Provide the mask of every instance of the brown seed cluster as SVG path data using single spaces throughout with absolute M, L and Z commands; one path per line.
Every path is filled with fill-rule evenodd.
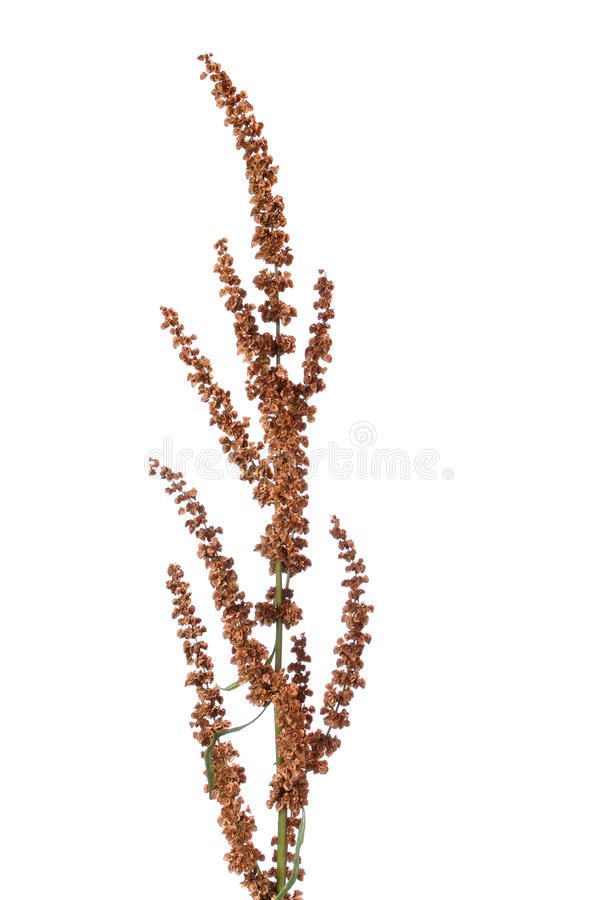
M 370 643 L 371 637 L 365 630 L 374 607 L 363 602 L 361 598 L 364 593 L 363 585 L 369 581 L 362 558 L 357 556 L 353 541 L 347 538 L 346 530 L 341 527 L 338 517 L 333 516 L 331 534 L 338 542 L 340 559 L 344 560 L 349 577 L 342 581 L 342 586 L 348 588 L 348 596 L 343 609 L 341 620 L 346 626 L 345 632 L 337 641 L 335 647 L 336 663 L 331 680 L 326 687 L 323 705 L 320 711 L 328 728 L 326 732 L 319 728 L 308 736 L 312 750 L 311 767 L 315 772 L 325 773 L 328 767 L 324 756 L 330 756 L 340 745 L 340 739 L 331 732 L 347 727 L 350 723 L 348 708 L 354 696 L 356 688 L 365 687 L 365 680 L 362 676 L 363 661 L 362 656 L 365 646 Z
M 306 637 L 304 633 L 299 636 L 293 635 L 291 638 L 291 653 L 295 656 L 295 660 L 287 665 L 287 670 L 293 674 L 292 681 L 297 687 L 297 695 L 299 700 L 305 708 L 306 714 L 306 720 L 307 728 L 311 726 L 315 711 L 315 707 L 307 705 L 307 698 L 313 696 L 313 691 L 309 688 L 310 678 L 310 672 L 307 667 L 311 660 L 311 656 L 308 655 L 306 648 Z
M 305 350 L 300 379 L 293 380 L 285 361 L 296 349 L 295 337 L 285 331 L 298 313 L 288 299 L 293 283 L 289 267 L 293 261 L 282 197 L 273 190 L 279 177 L 262 130 L 244 91 L 239 91 L 210 53 L 200 56 L 217 105 L 225 111 L 225 125 L 230 126 L 245 163 L 254 229 L 252 244 L 263 266 L 252 281 L 258 302 L 251 303 L 236 271 L 227 238 L 217 241 L 215 267 L 225 308 L 232 314 L 237 350 L 247 365 L 246 394 L 256 405 L 262 436 L 258 442 L 250 438 L 251 421 L 237 413 L 229 393 L 214 379 L 212 363 L 198 350 L 196 334 L 187 333 L 176 310 L 162 306 L 162 328 L 169 331 L 179 356 L 188 368 L 188 379 L 210 410 L 210 423 L 218 426 L 222 450 L 240 471 L 241 478 L 252 485 L 254 500 L 272 513 L 255 548 L 268 562 L 269 574 L 277 574 L 277 587 L 269 586 L 262 602 L 250 602 L 240 587 L 233 560 L 223 552 L 221 528 L 210 525 L 195 488 L 189 487 L 181 474 L 151 459 L 149 473 L 162 479 L 197 543 L 197 555 L 204 563 L 240 683 L 245 686 L 250 703 L 262 708 L 272 703 L 275 710 L 277 759 L 267 804 L 280 812 L 282 848 L 273 838 L 275 866 L 264 873 L 259 866 L 264 858 L 253 842 L 255 823 L 240 794 L 246 776 L 232 743 L 218 734 L 229 726 L 204 638 L 205 630 L 192 604 L 189 586 L 179 565 L 170 565 L 168 583 L 190 672 L 187 683 L 195 687 L 198 699 L 191 722 L 197 740 L 211 757 L 213 793 L 221 805 L 220 823 L 231 848 L 226 857 L 230 869 L 241 876 L 252 897 L 274 899 L 280 891 L 281 876 L 291 876 L 302 812 L 308 801 L 308 774 L 326 772 L 330 755 L 341 745 L 336 732 L 349 724 L 348 707 L 357 688 L 362 686 L 362 651 L 371 638 L 364 631 L 372 607 L 362 602 L 365 567 L 335 516 L 332 531 L 350 576 L 342 582 L 349 591 L 342 618 L 346 631 L 336 644 L 336 665 L 320 706 L 324 727 L 312 729 L 316 708 L 312 706 L 306 635 L 291 635 L 291 660 L 285 668 L 254 635 L 255 627 L 276 629 L 276 646 L 280 650 L 283 631 L 295 628 L 303 618 L 289 581 L 311 565 L 306 553 L 309 524 L 306 517 L 308 456 L 306 429 L 317 413 L 311 399 L 325 389 L 324 374 L 330 361 L 333 284 L 321 269 L 314 287 L 316 315 Z M 287 900 L 303 900 L 301 890 L 287 890 Z
M 238 466 L 242 478 L 251 482 L 256 479 L 258 471 L 257 462 L 263 445 L 251 441 L 248 433 L 249 419 L 240 419 L 231 401 L 229 391 L 225 391 L 212 377 L 212 364 L 194 345 L 196 334 L 187 335 L 176 311 L 167 307 L 160 307 L 163 315 L 162 329 L 168 329 L 173 336 L 173 347 L 180 348 L 179 357 L 191 370 L 187 377 L 192 386 L 196 388 L 201 399 L 208 404 L 211 417 L 210 424 L 218 427 L 222 433 L 220 440 L 223 452 L 228 455 L 231 462 Z
M 232 651 L 231 661 L 237 666 L 239 681 L 249 686 L 248 700 L 260 707 L 271 703 L 276 706 L 281 732 L 280 745 L 287 744 L 287 753 L 281 754 L 283 761 L 271 783 L 270 806 L 287 807 L 296 814 L 307 800 L 307 729 L 311 721 L 298 696 L 298 687 L 282 672 L 276 672 L 268 662 L 266 647 L 251 636 L 257 620 L 252 615 L 254 608 L 240 589 L 232 558 L 223 555 L 220 537 L 223 528 L 208 525 L 205 507 L 197 501 L 196 488 L 189 488 L 181 473 L 161 465 L 153 458 L 150 462 L 150 475 L 157 475 L 167 482 L 166 492 L 174 497 L 180 515 L 188 516 L 184 524 L 198 541 L 197 555 L 204 561 L 212 588 L 216 609 L 222 612 L 223 636 L 229 641 Z M 293 593 L 287 588 L 287 595 Z M 285 601 L 290 604 L 290 597 Z
M 194 686 L 198 697 L 198 701 L 192 713 L 191 727 L 195 729 L 194 736 L 204 747 L 209 745 L 216 731 L 230 727 L 223 705 L 223 698 L 214 682 L 214 670 L 213 663 L 208 653 L 208 646 L 203 637 L 207 629 L 195 613 L 188 582 L 184 581 L 184 572 L 178 564 L 171 564 L 168 568 L 169 579 L 166 585 L 173 595 L 173 608 L 172 617 L 177 619 L 179 627 L 177 634 L 183 641 L 183 648 L 187 662 L 192 669 L 186 680 L 186 684 Z
M 258 623 L 264 625 L 271 625 L 280 620 L 287 629 L 294 627 L 301 621 L 303 614 L 301 608 L 292 600 L 294 591 L 287 587 L 282 589 L 282 602 L 278 608 L 275 606 L 275 597 L 276 593 L 274 587 L 270 587 L 266 594 L 266 602 L 260 602 L 255 605 L 255 618 Z
M 321 363 L 331 363 L 330 351 L 332 343 L 329 331 L 330 327 L 329 323 L 334 317 L 334 311 L 331 306 L 334 285 L 325 275 L 321 269 L 314 288 L 318 293 L 318 298 L 314 303 L 314 307 L 317 311 L 317 321 L 310 326 L 310 338 L 305 353 L 305 358 L 303 363 L 304 375 L 304 396 L 310 396 L 325 389 L 325 383 L 322 377 L 328 367 Z
M 253 616 L 253 606 L 240 589 L 234 566 L 234 559 L 224 554 L 220 537 L 223 528 L 208 525 L 205 507 L 197 499 L 197 489 L 188 487 L 181 474 L 159 464 L 158 460 L 152 459 L 150 463 L 150 475 L 157 475 L 167 482 L 166 492 L 174 497 L 180 515 L 186 516 L 185 525 L 189 531 L 197 540 L 197 556 L 204 562 L 213 591 L 213 598 L 217 610 L 222 611 L 223 637 L 229 641 L 232 653 L 231 661 L 237 668 L 239 680 L 250 687 L 249 700 L 260 707 L 271 702 L 271 667 L 266 664 L 268 653 L 266 647 L 252 636 L 256 622 Z
M 276 672 L 275 677 L 275 693 L 274 700 L 277 714 L 278 736 L 278 752 L 280 759 L 277 772 L 271 782 L 271 791 L 267 806 L 279 809 L 287 808 L 295 817 L 299 815 L 302 807 L 307 804 L 308 793 L 307 770 L 309 758 L 309 748 L 307 740 L 305 711 L 299 699 L 299 689 L 293 682 L 289 682 L 288 677 L 285 672 Z
M 278 167 L 274 166 L 267 142 L 263 135 L 263 123 L 257 121 L 245 91 L 238 91 L 219 63 L 214 61 L 211 54 L 202 54 L 199 58 L 205 68 L 202 78 L 209 77 L 213 84 L 212 93 L 218 106 L 226 111 L 225 125 L 232 127 L 237 149 L 242 150 L 252 207 L 252 217 L 256 223 L 252 244 L 257 247 L 257 258 L 280 269 L 291 264 L 294 258 L 288 245 L 289 236 L 286 232 L 286 222 L 283 197 L 274 194 L 272 189 L 277 181 Z M 265 320 L 274 322 L 281 317 L 277 297 Z M 266 275 L 272 274 L 267 270 L 262 270 Z
M 244 768 L 235 762 L 238 754 L 230 741 L 218 741 L 214 747 L 212 757 L 214 776 L 212 795 L 222 805 L 218 821 L 231 848 L 225 856 L 230 871 L 243 876 L 245 885 L 256 900 L 271 896 L 273 887 L 269 878 L 260 871 L 259 865 L 265 858 L 252 841 L 256 830 L 255 820 L 241 795 L 241 786 L 246 780 Z M 194 736 L 205 749 L 210 745 L 216 732 L 231 727 L 226 718 L 222 695 L 215 683 L 213 666 L 204 637 L 206 630 L 195 611 L 188 582 L 184 581 L 184 572 L 179 565 L 171 564 L 168 569 L 169 579 L 166 584 L 173 596 L 173 618 L 177 619 L 179 627 L 178 635 L 182 640 L 187 663 L 192 667 L 185 684 L 194 686 L 198 699 L 192 714 L 191 726 L 194 730 Z

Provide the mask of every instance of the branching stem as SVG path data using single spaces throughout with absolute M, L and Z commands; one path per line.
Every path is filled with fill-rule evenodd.
M 278 814 L 277 857 L 277 888 L 280 892 L 286 883 L 287 843 L 287 808 L 282 808 Z M 281 606 L 283 598 L 282 565 L 281 561 L 275 561 L 275 568 L 275 605 L 278 610 Z M 280 619 L 276 622 L 275 663 L 275 671 L 280 671 L 282 667 L 282 648 L 283 624 Z M 278 768 L 282 762 L 278 746 L 279 728 L 277 718 L 276 705 L 274 709 L 276 746 L 276 763 Z

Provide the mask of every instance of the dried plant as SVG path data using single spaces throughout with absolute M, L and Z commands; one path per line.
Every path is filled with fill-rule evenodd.
M 226 237 L 216 242 L 216 268 L 221 284 L 220 294 L 233 317 L 237 348 L 247 365 L 246 392 L 256 402 L 264 438 L 257 443 L 249 438 L 249 419 L 238 416 L 229 394 L 214 378 L 211 362 L 198 350 L 195 335 L 187 333 L 175 309 L 164 307 L 162 328 L 169 331 L 180 358 L 189 369 L 187 378 L 210 410 L 210 423 L 220 428 L 222 451 L 239 468 L 241 479 L 250 483 L 259 506 L 271 508 L 271 518 L 255 549 L 268 560 L 272 583 L 261 602 L 251 603 L 239 585 L 232 558 L 226 555 L 221 542 L 222 528 L 209 524 L 205 508 L 181 475 L 152 458 L 149 473 L 163 479 L 197 545 L 197 554 L 204 562 L 239 679 L 225 691 L 244 685 L 249 702 L 261 709 L 249 725 L 271 705 L 275 709 L 276 767 L 267 804 L 279 813 L 272 868 L 263 866 L 265 857 L 255 844 L 256 821 L 240 795 L 246 775 L 229 735 L 247 726 L 230 727 L 204 636 L 206 630 L 197 614 L 183 570 L 176 564 L 169 565 L 167 585 L 173 596 L 173 613 L 190 670 L 186 684 L 193 685 L 198 696 L 190 724 L 201 746 L 207 780 L 206 791 L 221 804 L 219 823 L 231 848 L 225 857 L 232 872 L 237 873 L 253 898 L 302 898 L 302 891 L 292 888 L 304 875 L 299 863 L 308 797 L 308 775 L 326 773 L 330 756 L 340 747 L 339 731 L 349 725 L 349 707 L 356 689 L 364 686 L 362 653 L 370 638 L 365 629 L 373 607 L 364 603 L 365 565 L 334 515 L 331 530 L 348 574 L 342 583 L 348 593 L 341 617 L 345 629 L 335 646 L 336 663 L 321 702 L 322 726 L 314 727 L 315 707 L 310 704 L 309 663 L 305 634 L 291 636 L 292 661 L 283 667 L 283 630 L 297 627 L 303 613 L 293 599 L 295 578 L 311 564 L 306 555 L 308 523 L 304 513 L 308 502 L 306 476 L 308 467 L 306 425 L 315 420 L 314 396 L 325 388 L 323 377 L 330 359 L 333 285 L 322 269 L 314 287 L 316 316 L 304 354 L 302 379 L 295 383 L 281 360 L 295 350 L 295 338 L 284 331 L 297 313 L 285 298 L 293 285 L 289 268 L 293 260 L 282 197 L 274 192 L 278 171 L 246 93 L 238 90 L 210 53 L 198 57 L 203 64 L 202 79 L 209 77 L 217 106 L 223 109 L 245 163 L 255 229 L 252 243 L 263 266 L 253 280 L 254 287 L 264 295 L 256 310 L 270 330 L 262 329 L 236 272 Z M 253 635 L 257 625 L 275 627 L 273 654 Z

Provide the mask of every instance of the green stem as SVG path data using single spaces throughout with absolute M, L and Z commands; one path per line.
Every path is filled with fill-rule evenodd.
M 284 888 L 286 883 L 287 845 L 287 808 L 282 808 L 278 814 L 277 863 L 277 886 L 278 892 Z M 280 671 L 282 667 L 282 646 L 283 628 L 282 621 L 278 620 L 276 624 L 275 661 L 275 671 Z M 276 581 L 275 586 L 275 605 L 277 609 L 281 607 L 283 598 L 282 571 L 282 565 L 281 561 L 275 561 L 275 568 Z M 278 769 L 281 764 L 281 756 L 279 751 L 278 740 L 280 730 L 277 720 L 277 710 L 274 706 L 276 749 L 276 764 Z
M 277 889 L 279 893 L 285 888 L 287 881 L 287 808 L 282 808 L 278 813 L 277 850 Z M 282 620 L 277 620 L 276 625 L 276 632 L 274 658 L 275 671 L 279 672 L 282 668 L 282 650 L 283 628 Z M 282 606 L 283 598 L 282 571 L 282 563 L 279 559 L 275 564 L 275 606 L 278 610 Z M 277 772 L 281 764 L 281 755 L 279 749 L 279 730 L 276 705 L 274 708 L 275 738 L 276 744 L 276 760 Z M 276 319 L 276 341 L 280 340 L 281 330 L 280 319 Z M 280 349 L 277 345 L 276 356 L 276 366 L 280 365 L 281 358 Z M 276 274 L 279 270 L 279 266 L 275 263 L 274 268 Z M 289 580 L 289 573 L 287 573 L 287 588 Z

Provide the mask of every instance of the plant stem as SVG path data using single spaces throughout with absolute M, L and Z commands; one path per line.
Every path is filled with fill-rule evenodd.
M 287 808 L 282 808 L 278 813 L 277 862 L 277 888 L 279 892 L 286 885 L 287 842 Z M 275 664 L 275 671 L 280 671 L 282 667 L 282 646 L 283 628 L 282 621 L 276 621 Z M 276 581 L 275 586 L 275 605 L 277 609 L 281 607 L 283 598 L 282 571 L 282 565 L 281 561 L 275 561 L 275 568 Z M 281 763 L 281 757 L 278 746 L 278 737 L 280 731 L 277 720 L 277 711 L 274 707 L 277 770 Z
M 277 887 L 278 893 L 286 886 L 287 878 L 287 808 L 282 808 L 278 813 L 277 850 Z M 282 669 L 282 649 L 283 625 L 281 620 L 277 620 L 276 627 L 274 666 L 277 673 Z M 282 563 L 279 559 L 275 564 L 275 606 L 278 610 L 282 606 L 283 596 L 282 573 Z M 278 770 L 281 764 L 281 755 L 279 749 L 279 737 L 280 729 L 278 725 L 276 704 L 274 710 L 276 752 L 276 765 Z M 278 343 L 281 332 L 281 323 L 279 317 L 275 322 L 276 332 L 276 339 Z M 277 343 L 276 353 L 276 366 L 280 365 L 281 357 L 280 350 Z M 273 269 L 277 275 L 280 267 L 276 263 Z M 287 588 L 288 586 L 288 573 L 287 575 Z

